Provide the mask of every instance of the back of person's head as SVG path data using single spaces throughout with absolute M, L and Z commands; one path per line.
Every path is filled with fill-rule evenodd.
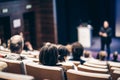
M 63 46 L 59 46 L 58 49 L 58 51 L 59 55 L 58 60 L 61 62 L 65 61 L 66 58 L 69 53 L 70 52 L 66 49 L 67 48 Z
M 10 40 L 10 49 L 12 53 L 15 53 L 20 54 L 22 52 L 24 44 L 23 38 L 19 35 L 15 35 L 11 37 Z
M 72 44 L 72 52 L 73 60 L 80 60 L 80 58 L 83 54 L 84 48 L 80 43 L 76 42 Z
M 40 51 L 39 58 L 40 63 L 44 65 L 51 66 L 56 66 L 56 65 L 58 61 L 58 51 L 56 47 L 52 45 L 48 46 L 43 46 Z
M 99 54 L 99 60 L 100 60 L 104 61 L 107 56 L 107 52 L 105 51 L 100 51 Z
M 85 58 L 89 58 L 91 53 L 90 51 L 85 50 L 83 54 L 83 55 Z
M 113 60 L 116 61 L 117 61 L 118 56 L 118 52 L 116 50 L 113 54 Z

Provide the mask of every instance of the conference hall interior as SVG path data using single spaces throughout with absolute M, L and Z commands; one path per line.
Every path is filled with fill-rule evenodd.
M 120 0 L 0 0 L 0 80 L 120 80 Z

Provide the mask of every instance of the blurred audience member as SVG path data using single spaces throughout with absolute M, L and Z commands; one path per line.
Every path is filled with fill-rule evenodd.
M 29 51 L 27 50 L 32 51 L 33 51 L 33 48 L 30 42 L 28 41 L 26 41 L 24 46 L 24 50 Z
M 43 46 L 40 51 L 39 58 L 39 60 L 40 64 L 41 64 L 49 66 L 56 66 L 58 61 L 58 51 L 56 47 L 52 45 L 48 46 Z
M 97 56 L 99 57 L 96 59 L 100 59 L 98 60 L 104 61 L 105 60 L 107 56 L 107 52 L 105 51 L 100 51 Z
M 82 60 L 87 61 L 92 58 L 91 53 L 90 51 L 85 50 L 82 57 L 81 58 Z
M 5 58 L 13 60 L 21 60 L 25 58 L 20 55 L 23 49 L 24 43 L 23 38 L 19 35 L 15 35 L 11 37 L 10 40 L 10 49 L 11 53 L 5 56 Z
M 87 58 L 91 57 L 91 52 L 86 50 L 87 51 L 84 51 L 83 55 L 86 59 Z
M 80 61 L 81 65 L 82 64 L 86 61 L 81 60 L 80 58 L 83 54 L 84 48 L 80 43 L 76 42 L 72 44 L 72 59 L 69 59 L 75 61 Z
M 111 61 L 118 62 L 118 52 L 116 50 L 113 54 L 113 60 Z
M 69 52 L 66 47 L 62 46 L 59 46 L 58 49 L 58 54 L 59 52 L 58 58 L 59 62 L 65 62 L 68 54 L 69 54 Z

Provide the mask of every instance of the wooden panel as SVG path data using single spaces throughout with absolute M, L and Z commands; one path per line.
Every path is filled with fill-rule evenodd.
M 53 19 L 53 5 L 52 0 L 18 0 L 20 1 L 16 0 L 17 1 L 13 0 L 15 1 L 10 0 L 12 1 L 4 2 L 0 3 L 0 10 L 2 10 L 4 8 L 8 8 L 8 13 L 4 13 L 4 15 L 1 11 L 0 13 L 0 17 L 3 16 L 1 17 L 6 16 L 10 16 L 10 22 L 11 30 L 11 34 L 13 35 L 22 31 L 23 33 L 27 33 L 25 32 L 24 31 L 24 25 L 25 25 L 24 23 L 23 14 L 27 12 L 34 12 L 35 14 L 35 36 L 37 37 L 35 37 L 36 48 L 40 48 L 43 42 L 49 41 L 55 43 L 58 41 L 55 41 L 56 36 L 55 35 L 55 28 L 54 30 L 55 25 Z M 13 20 L 16 19 L 21 19 L 21 26 L 18 28 L 14 28 L 13 25 Z M 32 8 L 31 9 L 27 9 L 25 8 L 27 4 L 32 4 Z

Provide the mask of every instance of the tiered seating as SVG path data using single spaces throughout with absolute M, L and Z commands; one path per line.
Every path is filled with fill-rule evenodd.
M 91 67 L 98 68 L 107 69 L 107 66 L 103 65 L 99 65 L 90 63 L 89 62 L 85 62 L 83 65 Z
M 68 80 L 109 80 L 110 79 L 110 75 L 108 74 L 92 73 L 93 72 L 91 72 L 77 71 L 73 70 L 68 70 L 67 73 Z
M 90 59 L 90 60 L 86 62 L 97 65 L 106 66 L 107 66 L 107 61 L 102 61 L 94 59 Z
M 70 62 L 77 66 L 81 64 L 80 61 L 68 61 L 66 62 Z
M 6 62 L 8 66 L 7 65 L 6 71 L 8 72 L 20 74 L 24 74 L 24 69 L 22 61 L 8 60 L 9 59 L 0 58 L 0 61 L 5 62 Z
M 74 69 L 74 64 L 71 62 L 61 62 L 57 64 L 60 65 L 61 65 L 66 72 L 68 69 Z
M 112 80 L 117 80 L 120 76 L 120 70 L 114 70 L 112 75 L 110 76 L 112 76 Z
M 108 69 L 104 69 L 91 67 L 86 66 L 82 65 L 79 65 L 78 68 L 79 71 L 83 71 L 96 73 L 106 73 L 107 74 L 108 73 Z
M 39 59 L 37 58 L 32 57 L 28 58 L 28 60 L 32 60 L 33 61 L 38 63 L 29 63 L 26 62 L 24 66 L 24 61 L 15 61 L 2 58 L 0 58 L 0 61 L 3 61 L 1 62 L 0 63 L 0 70 L 2 70 L 1 63 L 6 62 L 5 65 L 7 65 L 2 67 L 5 67 L 7 72 L 15 73 L 20 74 L 25 74 L 25 71 L 27 75 L 30 75 L 35 77 L 35 80 L 44 80 L 42 79 L 49 80 L 62 80 L 66 79 L 64 77 L 64 71 L 67 71 L 67 76 L 68 80 L 109 80 L 110 77 L 109 72 L 110 69 L 110 73 L 112 77 L 112 80 L 118 80 L 116 79 L 120 77 L 120 63 L 116 62 L 114 62 L 108 61 L 110 62 L 105 61 L 101 61 L 94 59 L 88 59 L 90 60 L 86 62 L 82 65 L 80 65 L 80 61 L 67 61 L 63 63 L 62 62 L 62 66 L 53 67 L 49 66 L 45 66 L 38 64 L 39 63 Z M 3 52 L 3 56 L 5 54 L 8 54 L 8 52 L 0 51 Z M 78 70 L 77 72 L 77 70 L 76 68 L 75 70 L 75 66 L 77 66 Z M 28 56 L 28 54 L 25 55 Z M 109 71 L 108 69 L 109 67 Z M 93 76 L 94 74 L 94 78 Z M 2 78 L 1 76 L 0 78 Z M 74 70 L 71 70 L 72 69 Z M 100 76 L 102 77 L 99 77 Z
M 118 77 L 120 77 L 120 63 L 119 62 L 115 62 L 109 61 L 108 64 L 110 72 L 112 79 L 113 80 L 117 80 Z
M 116 67 L 111 67 L 110 70 L 110 74 L 112 74 L 114 70 L 119 70 L 120 72 L 120 68 Z
M 8 64 L 4 62 L 0 62 L 0 71 L 5 71 L 8 65 L 6 65 Z
M 25 64 L 26 66 L 26 70 L 28 75 L 31 75 L 35 77 L 35 80 L 64 80 L 64 73 L 62 68 L 58 67 L 45 66 L 37 64 L 32 64 L 28 63 L 30 64 Z
M 108 61 L 109 68 L 113 67 L 117 67 L 120 68 L 120 63 L 118 62 L 116 62 Z
M 2 79 L 3 80 L 34 80 L 34 77 L 26 75 L 23 75 L 11 73 L 4 72 L 0 72 L 0 80 Z

